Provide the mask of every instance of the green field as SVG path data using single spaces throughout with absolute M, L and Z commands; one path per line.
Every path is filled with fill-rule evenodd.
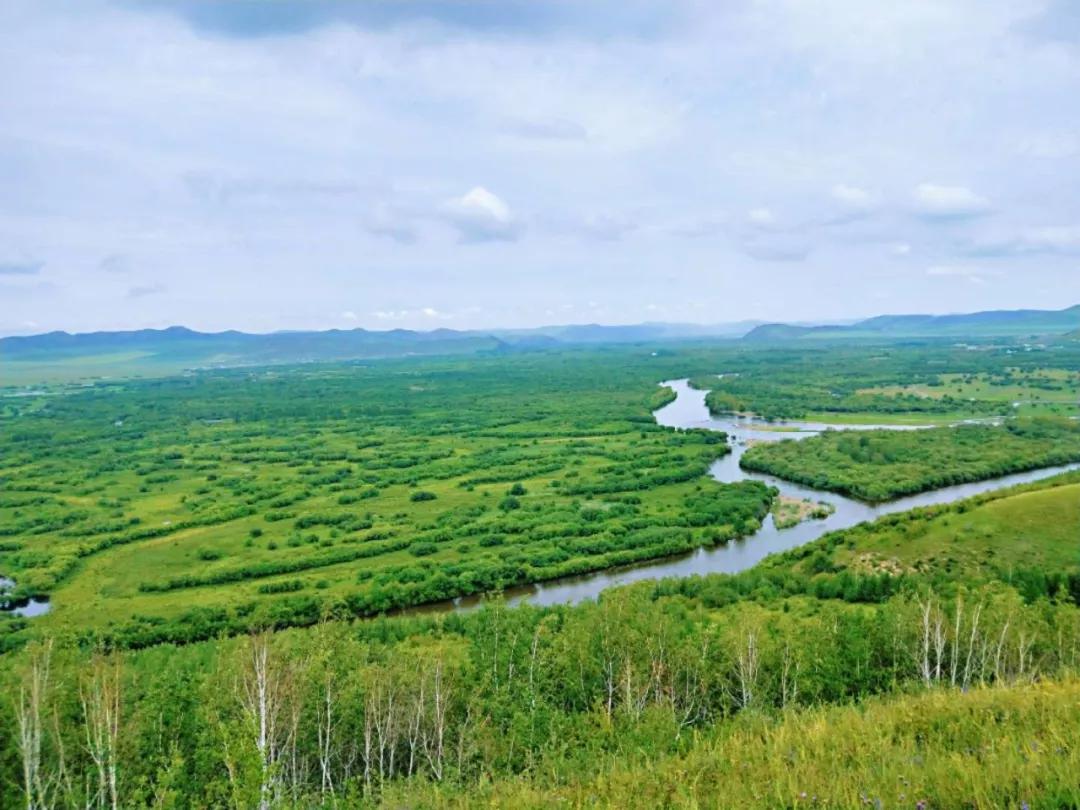
M 776 561 L 783 569 L 793 564 L 793 571 L 849 571 L 858 575 L 924 575 L 967 582 L 1003 581 L 1022 588 L 1031 598 L 1054 590 L 1046 582 L 1046 575 L 1076 574 L 1080 569 L 1080 473 L 1072 472 L 1041 482 L 987 494 L 955 504 L 922 508 L 886 516 L 876 522 L 833 533 Z
M 860 390 L 859 394 L 894 396 L 913 396 L 940 401 L 949 398 L 965 401 L 998 401 L 1019 415 L 1058 414 L 1075 414 L 1080 406 L 1080 376 L 1073 370 L 1051 368 L 1026 370 L 1008 368 L 1000 371 L 971 374 L 942 374 L 928 384 L 885 386 Z
M 9 646 L 39 632 L 104 635 L 132 645 L 197 638 L 264 625 L 310 624 L 324 615 L 365 615 L 668 555 L 750 534 L 770 508 L 772 494 L 758 484 L 720 485 L 706 475 L 707 467 L 727 449 L 720 434 L 657 428 L 649 411 L 667 399 L 656 380 L 689 375 L 706 382 L 705 368 L 739 369 L 730 378 L 757 396 L 790 396 L 784 380 L 804 378 L 809 402 L 849 370 L 852 390 L 869 379 L 917 379 L 940 367 L 998 369 L 947 373 L 1066 385 L 1065 373 L 1036 366 L 1022 374 L 1011 351 L 974 354 L 945 347 L 799 352 L 733 349 L 706 345 L 656 350 L 638 347 L 512 353 L 504 356 L 399 360 L 197 372 L 173 378 L 10 389 L 1 406 L 0 573 L 16 580 L 15 596 L 49 595 L 53 609 L 31 625 L 2 623 Z M 1072 421 L 1044 419 L 912 433 L 838 434 L 754 447 L 744 457 L 745 466 L 872 500 L 1080 458 L 1080 433 Z M 909 419 L 910 394 L 877 394 L 881 418 Z

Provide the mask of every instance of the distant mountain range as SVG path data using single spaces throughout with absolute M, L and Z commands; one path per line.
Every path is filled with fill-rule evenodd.
M 699 339 L 727 339 L 760 344 L 828 340 L 934 338 L 1021 338 L 1077 332 L 1073 337 L 1080 339 L 1080 305 L 1059 311 L 1020 310 L 937 316 L 931 315 L 880 316 L 848 324 L 820 325 L 747 322 L 713 325 L 650 323 L 631 325 L 570 325 L 523 329 L 459 331 L 444 328 L 425 332 L 400 329 L 384 331 L 364 330 L 286 331 L 260 335 L 235 331 L 205 333 L 178 326 L 161 329 L 73 334 L 62 332 L 0 338 L 0 386 L 40 380 L 147 373 L 157 374 L 189 368 L 217 367 L 427 355 L 495 353 L 582 344 L 637 343 Z
M 364 329 L 313 331 L 285 331 L 259 335 L 234 331 L 203 333 L 180 326 L 158 329 L 73 334 L 60 331 L 37 335 L 0 338 L 0 385 L 106 376 L 157 375 L 193 368 L 220 367 L 413 356 L 485 354 L 584 344 L 652 342 L 681 339 L 738 338 L 761 322 L 711 326 L 656 323 L 620 326 L 588 324 L 512 330 L 464 331 L 441 329 L 426 332 L 398 329 L 378 332 Z
M 252 362 L 275 360 L 318 360 L 422 354 L 455 353 L 523 347 L 589 343 L 616 343 L 715 337 L 738 338 L 762 322 L 713 325 L 650 323 L 634 325 L 569 325 L 524 329 L 415 331 L 402 329 L 375 331 L 365 329 L 312 331 L 285 331 L 263 334 L 228 331 L 207 334 L 179 326 L 157 329 L 79 333 L 57 331 L 38 335 L 0 338 L 0 359 L 16 361 L 51 360 L 109 353 L 145 353 L 180 358 L 202 357 L 213 363 L 215 358 L 240 357 Z
M 845 325 L 828 325 L 808 326 L 781 324 L 762 324 L 750 330 L 742 339 L 747 342 L 761 343 L 818 340 L 932 338 L 985 338 L 1000 337 L 1017 338 L 1056 335 L 1080 329 L 1080 304 L 1066 309 L 1054 311 L 1038 310 L 1006 310 L 947 315 L 883 315 Z

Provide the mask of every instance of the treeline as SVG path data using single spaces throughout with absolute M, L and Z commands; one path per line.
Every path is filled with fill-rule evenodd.
M 722 577 L 641 585 L 609 592 L 598 602 L 571 608 L 487 607 L 471 614 L 392 619 L 354 624 L 324 622 L 312 630 L 265 634 L 180 648 L 158 647 L 133 654 L 79 649 L 46 640 L 5 661 L 5 693 L 14 697 L 0 711 L 0 803 L 4 806 L 159 806 L 165 796 L 172 807 L 247 807 L 372 806 L 391 799 L 427 805 L 510 778 L 551 790 L 599 775 L 613 761 L 663 758 L 688 752 L 699 740 L 784 713 L 919 690 L 970 690 L 1067 676 L 1080 665 L 1080 608 L 1070 602 L 1041 599 L 1026 605 L 1014 589 L 999 585 L 944 596 L 914 585 L 875 602 L 855 604 L 797 596 L 768 596 L 762 591 L 717 609 L 704 595 L 716 582 L 744 580 Z M 1002 732 L 979 721 L 986 738 Z M 1080 729 L 1073 712 L 1069 736 Z M 753 757 L 750 746 L 732 754 Z
M 868 501 L 877 502 L 951 485 L 988 479 L 1019 472 L 1080 461 L 1080 425 L 1073 420 L 1045 417 L 1011 421 L 1001 426 L 975 425 L 918 430 L 830 431 L 804 439 L 765 443 L 749 448 L 739 462 L 744 469 L 771 474 L 819 489 L 826 489 Z
M 1049 391 L 1076 389 L 1075 375 L 1066 382 L 1051 375 L 1067 378 L 1080 360 L 1077 347 L 1019 353 L 1010 345 L 985 345 L 972 352 L 967 347 L 931 342 L 920 345 L 836 346 L 761 349 L 718 354 L 719 364 L 712 371 L 724 371 L 692 377 L 693 386 L 710 392 L 705 400 L 712 413 L 751 413 L 765 419 L 801 419 L 810 414 L 883 414 L 942 415 L 972 417 L 1007 416 L 1015 411 L 1007 393 L 995 390 L 1005 385 L 1022 385 Z M 901 390 L 911 385 L 934 389 L 935 396 L 923 396 Z M 971 389 L 971 383 L 987 380 L 988 390 Z M 1075 403 L 1063 409 L 1075 413 Z

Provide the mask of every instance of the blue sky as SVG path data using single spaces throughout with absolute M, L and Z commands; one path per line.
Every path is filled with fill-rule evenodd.
M 889 4 L 847 0 L 409 2 L 125 0 L 71 4 L 0 1 L 0 333 L 188 325 L 199 329 L 474 328 L 581 322 L 826 320 L 884 313 L 1069 306 L 1080 300 L 1080 5 L 1066 0 L 943 0 Z

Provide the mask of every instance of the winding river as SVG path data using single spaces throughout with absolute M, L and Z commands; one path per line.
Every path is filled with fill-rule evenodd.
M 505 594 L 510 604 L 527 600 L 536 605 L 571 604 L 594 598 L 605 588 L 646 580 L 716 573 L 736 573 L 752 567 L 767 556 L 809 543 L 828 532 L 846 528 L 888 514 L 923 506 L 953 502 L 986 492 L 1042 479 L 1080 468 L 1080 463 L 1051 467 L 971 483 L 951 486 L 874 505 L 826 491 L 795 484 L 776 477 L 742 470 L 739 462 L 750 441 L 757 442 L 807 438 L 828 429 L 860 430 L 881 429 L 913 430 L 918 427 L 887 425 L 831 425 L 809 422 L 767 422 L 745 417 L 711 415 L 705 404 L 706 392 L 692 388 L 685 379 L 662 382 L 676 393 L 676 399 L 653 413 L 659 425 L 681 429 L 700 428 L 727 432 L 731 451 L 710 467 L 711 476 L 724 484 L 747 479 L 759 480 L 777 488 L 783 496 L 829 502 L 836 511 L 825 519 L 808 520 L 789 528 L 777 529 L 770 514 L 756 534 L 718 546 L 698 549 L 681 555 L 510 589 Z M 467 597 L 427 607 L 435 610 L 466 609 L 479 603 L 483 597 Z
M 1056 466 L 970 483 L 947 487 L 878 504 L 872 504 L 740 469 L 740 460 L 750 441 L 757 442 L 807 438 L 828 429 L 859 430 L 884 429 L 910 430 L 918 427 L 887 425 L 830 425 L 808 422 L 766 422 L 747 417 L 712 417 L 705 404 L 705 391 L 693 389 L 685 379 L 662 382 L 676 393 L 676 399 L 653 413 L 659 425 L 681 429 L 698 428 L 727 432 L 731 452 L 714 462 L 709 472 L 716 481 L 728 483 L 749 479 L 759 480 L 777 488 L 782 496 L 828 502 L 836 508 L 826 519 L 811 519 L 788 528 L 777 529 L 770 514 L 755 534 L 715 547 L 701 548 L 681 555 L 508 589 L 504 594 L 509 604 L 527 601 L 535 605 L 572 604 L 596 597 L 605 588 L 645 580 L 717 573 L 735 573 L 750 568 L 769 555 L 806 544 L 828 532 L 849 527 L 888 514 L 927 505 L 948 503 L 990 491 L 1045 478 L 1079 468 L 1080 464 Z M 402 613 L 421 613 L 471 609 L 484 601 L 482 594 L 408 608 Z M 16 612 L 26 616 L 40 615 L 48 610 L 48 600 L 41 599 L 18 605 Z

